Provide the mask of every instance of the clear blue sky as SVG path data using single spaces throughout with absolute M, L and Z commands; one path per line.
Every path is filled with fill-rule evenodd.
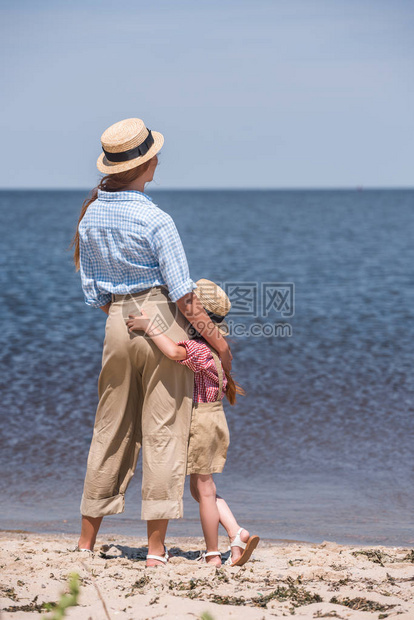
M 0 0 L 0 45 L 3 59 L 1 71 L 1 111 L 0 187 L 92 187 L 99 177 L 95 164 L 100 151 L 100 135 L 111 123 L 132 116 L 143 118 L 147 126 L 166 135 L 157 177 L 158 187 L 252 187 L 263 188 L 296 187 L 413 187 L 414 101 L 414 2 L 410 0 L 158 0 L 147 1 L 63 0 Z

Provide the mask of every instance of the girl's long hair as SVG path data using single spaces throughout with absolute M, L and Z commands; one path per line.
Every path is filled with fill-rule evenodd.
M 79 225 L 85 214 L 90 204 L 96 200 L 98 193 L 98 189 L 109 192 L 114 191 L 121 191 L 136 179 L 148 170 L 151 160 L 151 159 L 146 162 L 130 170 L 114 174 L 109 174 L 103 177 L 97 186 L 91 192 L 82 205 L 76 231 L 76 232 L 69 247 L 70 250 L 74 245 L 74 260 L 76 271 L 79 271 L 80 266 L 79 245 Z
M 225 374 L 227 379 L 227 384 L 225 394 L 231 406 L 236 403 L 236 394 L 245 395 L 245 390 L 237 383 L 236 383 L 231 374 L 226 371 L 225 370 Z

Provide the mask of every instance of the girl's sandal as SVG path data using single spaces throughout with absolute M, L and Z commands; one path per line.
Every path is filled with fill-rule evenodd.
M 231 552 L 231 548 L 236 546 L 242 548 L 243 552 L 241 556 L 234 562 L 232 560 L 231 553 L 228 559 L 226 560 L 225 565 L 232 566 L 241 566 L 245 564 L 250 558 L 253 552 L 256 548 L 260 540 L 260 537 L 256 535 L 250 536 L 247 542 L 242 542 L 240 535 L 244 528 L 240 528 L 236 535 L 234 539 L 231 543 L 229 547 L 230 552 Z
M 165 553 L 164 556 L 160 556 L 151 554 L 146 555 L 146 560 L 151 559 L 159 561 L 166 565 L 170 556 L 167 549 L 164 545 L 164 549 Z M 152 566 L 148 568 L 154 568 L 157 566 Z
M 204 552 L 201 552 L 199 557 L 196 558 L 196 561 L 198 561 L 202 563 L 207 563 L 206 558 L 208 557 L 219 556 L 221 559 L 221 553 L 218 551 L 206 552 L 202 551 Z

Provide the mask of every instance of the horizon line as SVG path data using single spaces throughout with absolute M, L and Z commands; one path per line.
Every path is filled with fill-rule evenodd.
M 302 186 L 294 187 L 290 186 L 268 187 L 161 187 L 155 187 L 144 191 L 144 193 L 171 191 L 250 191 L 254 192 L 267 191 L 379 191 L 377 190 L 385 191 L 414 190 L 414 185 L 390 186 L 372 186 L 357 185 L 353 186 Z M 48 187 L 0 187 L 0 192 L 11 191 L 76 191 L 89 192 L 95 188 L 81 187 L 56 187 L 50 186 Z

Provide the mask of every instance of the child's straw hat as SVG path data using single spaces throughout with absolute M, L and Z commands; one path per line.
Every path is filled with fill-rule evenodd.
M 162 134 L 158 132 L 149 130 L 141 119 L 135 118 L 130 118 L 118 122 L 112 125 L 102 134 L 101 139 L 102 148 L 104 152 L 97 160 L 97 166 L 100 171 L 106 174 L 113 174 L 130 170 L 144 163 L 153 157 L 161 148 L 164 142 L 164 138 Z
M 231 306 L 231 303 L 225 291 L 219 286 L 210 280 L 202 278 L 196 282 L 197 287 L 194 291 L 207 313 L 217 325 L 220 332 L 225 336 L 227 336 L 229 331 L 228 324 L 223 320 L 230 310 Z

